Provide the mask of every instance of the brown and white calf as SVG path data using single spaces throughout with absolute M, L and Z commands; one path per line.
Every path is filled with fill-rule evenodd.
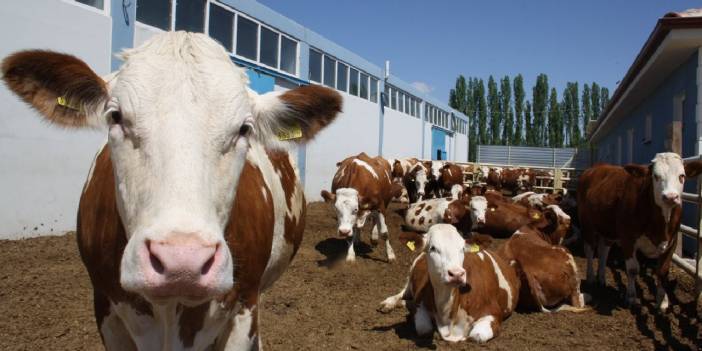
M 435 325 L 442 339 L 452 342 L 464 341 L 469 338 L 480 343 L 486 342 L 498 335 L 502 321 L 510 315 L 518 303 L 520 283 L 513 268 L 504 260 L 492 251 L 479 249 L 474 252 L 466 249 L 465 241 L 452 225 L 438 224 L 431 227 L 425 237 L 424 250 L 413 262 L 406 285 L 399 293 L 389 297 L 381 303 L 381 311 L 386 312 L 403 305 L 405 300 L 409 300 L 415 328 L 418 335 L 432 334 Z
M 409 203 L 414 203 L 423 200 L 426 194 L 429 180 L 428 175 L 428 170 L 422 162 L 417 162 L 405 173 L 402 184 L 408 192 Z
M 551 237 L 557 228 L 557 223 L 553 222 L 539 228 L 533 225 L 528 225 L 519 229 L 504 243 L 497 249 L 496 253 L 516 269 L 517 274 L 521 281 L 519 303 L 522 308 L 534 309 L 542 312 L 563 311 L 579 312 L 586 311 L 585 304 L 585 297 L 580 291 L 580 281 L 576 264 L 570 252 L 565 247 L 551 244 Z
M 348 261 L 355 261 L 354 244 L 360 240 L 360 231 L 371 214 L 374 218 L 372 241 L 376 241 L 378 231 L 385 241 L 388 261 L 395 261 L 395 256 L 390 243 L 385 217 L 386 210 L 392 199 L 401 193 L 400 185 L 392 182 L 390 175 L 391 170 L 389 162 L 380 157 L 371 158 L 363 152 L 341 162 L 333 179 L 331 192 L 324 190 L 320 193 L 325 201 L 333 205 L 336 212 L 338 224 L 338 234 L 347 239 L 349 244 L 346 259 Z
M 443 193 L 449 192 L 453 193 L 454 187 L 460 186 L 462 188 L 464 178 L 463 171 L 461 167 L 455 164 L 446 162 L 443 166 L 439 171 L 440 174 L 438 180 L 439 186 Z
M 443 161 L 431 160 L 433 161 L 426 161 L 422 162 L 428 173 L 428 181 L 426 189 L 426 197 L 429 198 L 442 197 L 442 187 L 440 183 L 441 171 L 444 166 L 447 163 Z
M 486 212 L 489 210 L 488 205 L 488 200 L 483 196 L 475 196 L 464 195 L 460 199 L 451 201 L 444 213 L 443 222 L 446 223 L 453 224 L 459 232 L 466 236 L 472 233 L 476 228 L 485 224 L 486 220 Z
M 282 93 L 259 95 L 249 89 L 245 71 L 233 64 L 228 54 L 217 42 L 202 34 L 167 32 L 155 36 L 138 48 L 125 51 L 122 69 L 102 79 L 83 62 L 74 56 L 41 50 L 17 52 L 2 62 L 3 78 L 7 86 L 54 124 L 65 127 L 98 129 L 107 132 L 107 145 L 99 149 L 85 184 L 78 211 L 77 236 L 81 257 L 92 281 L 96 322 L 106 350 L 161 350 L 248 349 L 258 347 L 259 295 L 282 275 L 300 245 L 304 228 L 305 202 L 297 172 L 278 132 L 296 130 L 300 141 L 308 140 L 333 120 L 341 108 L 341 97 L 332 90 L 314 86 L 302 87 Z
M 512 202 L 521 204 L 528 207 L 536 208 L 541 210 L 550 205 L 559 205 L 564 197 L 559 194 L 550 194 L 542 193 L 526 192 L 512 197 Z
M 413 166 L 419 162 L 416 158 L 400 158 L 391 160 L 393 182 L 402 184 L 402 193 L 398 198 L 400 202 L 410 202 L 409 194 L 404 184 L 404 178 L 410 171 Z
M 594 248 L 597 247 L 599 259 L 598 274 L 598 282 L 605 286 L 605 270 L 608 253 L 612 244 L 617 243 L 622 248 L 628 279 L 626 301 L 629 305 L 636 303 L 637 298 L 635 278 L 639 271 L 639 265 L 636 255 L 637 251 L 650 258 L 657 259 L 658 263 L 656 270 L 657 282 L 656 302 L 659 309 L 664 312 L 670 304 L 664 287 L 677 241 L 677 233 L 680 229 L 682 194 L 685 178 L 698 176 L 702 170 L 702 162 L 696 161 L 684 164 L 680 156 L 674 153 L 658 153 L 649 166 L 637 165 L 627 165 L 623 167 L 608 165 L 599 165 L 586 170 L 579 178 L 577 194 L 578 198 L 577 208 L 588 260 L 587 279 L 589 283 L 594 283 L 595 278 L 593 264 Z
M 413 231 L 420 232 L 427 232 L 432 225 L 439 223 L 458 224 L 459 218 L 463 218 L 474 223 L 484 223 L 487 206 L 487 202 L 484 197 L 478 196 L 472 197 L 468 196 L 464 196 L 460 199 L 439 198 L 435 199 L 424 200 L 411 205 L 407 210 L 405 217 L 405 227 Z

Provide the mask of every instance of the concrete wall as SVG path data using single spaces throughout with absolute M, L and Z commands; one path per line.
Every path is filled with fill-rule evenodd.
M 50 126 L 2 85 L 0 91 L 0 158 L 0 239 L 56 233 L 75 229 L 77 206 L 82 187 L 94 154 L 105 139 L 104 132 L 65 130 Z M 100 75 L 110 72 L 111 34 L 111 20 L 109 16 L 96 10 L 64 1 L 50 0 L 9 1 L 4 5 L 0 15 L 0 58 L 18 50 L 33 48 L 48 49 L 70 53 L 84 60 Z
M 420 119 L 391 109 L 386 108 L 384 116 L 383 155 L 386 158 L 415 157 L 421 157 L 421 144 L 422 122 Z

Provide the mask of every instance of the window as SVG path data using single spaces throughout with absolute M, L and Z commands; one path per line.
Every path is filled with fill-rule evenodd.
M 102 10 L 104 9 L 104 0 L 76 0 L 77 2 L 91 6 L 99 9 Z
M 634 129 L 629 129 L 627 135 L 627 152 L 628 150 L 627 159 L 627 163 L 633 163 L 633 150 L 634 142 L 633 144 L 634 136 Z
M 414 98 L 411 98 L 410 101 L 410 107 L 411 107 L 410 111 L 410 115 L 415 116 L 416 111 L 415 108 L 415 102 Z
M 228 52 L 232 51 L 234 17 L 234 13 L 214 4 L 210 4 L 209 27 L 209 35 L 225 47 Z
M 620 134 L 617 139 L 617 149 L 616 154 L 617 160 L 617 164 L 621 165 L 623 160 L 622 155 L 622 138 Z
M 645 116 L 645 131 L 643 141 L 646 144 L 651 142 L 652 140 L 652 116 L 653 115 L 649 114 Z
M 398 111 L 403 112 L 404 112 L 404 107 L 405 97 L 404 92 L 400 91 L 398 93 Z
M 387 85 L 384 86 L 384 91 L 383 104 L 386 108 L 387 107 L 389 106 L 390 92 L 390 87 Z
M 279 38 L 279 34 L 265 27 L 261 27 L 260 55 L 260 62 L 270 67 L 277 68 L 278 66 L 278 56 Z
M 309 80 L 321 83 L 322 71 L 322 55 L 320 52 L 310 49 L 309 54 Z
M 336 61 L 329 57 L 325 55 L 324 58 L 324 85 L 326 85 L 333 88 L 335 85 L 335 65 Z
M 171 21 L 171 0 L 150 0 L 148 1 L 138 1 L 136 5 L 136 19 L 140 22 L 166 31 L 170 29 Z
M 281 36 L 281 42 L 280 69 L 288 73 L 295 75 L 297 74 L 297 42 L 290 39 L 284 36 Z
M 368 93 L 369 77 L 366 73 L 361 73 L 360 76 L 360 97 L 366 99 L 368 99 Z
M 393 88 L 390 93 L 391 95 L 391 108 L 393 109 L 397 109 L 397 91 Z
M 359 94 L 359 88 L 358 84 L 359 78 L 359 71 L 353 68 L 351 68 L 349 78 L 350 76 L 349 93 L 356 96 L 360 95 Z
M 336 87 L 338 90 L 346 92 L 347 90 L 347 74 L 348 66 L 338 61 L 337 66 L 337 76 Z
M 405 113 L 412 115 L 411 114 L 411 110 L 410 101 L 411 99 L 409 95 L 405 95 Z
M 377 103 L 378 95 L 378 80 L 375 78 L 371 77 L 370 80 L 370 101 L 376 103 Z
M 257 60 L 258 25 L 258 24 L 241 16 L 237 16 L 237 38 L 236 51 L 237 55 L 253 60 Z
M 191 0 L 187 1 L 176 1 L 176 15 L 175 30 L 182 30 L 192 32 L 204 32 L 205 10 L 206 0 Z

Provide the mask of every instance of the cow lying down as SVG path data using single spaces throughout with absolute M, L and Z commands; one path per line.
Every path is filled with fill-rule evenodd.
M 438 224 L 431 227 L 426 235 L 423 252 L 416 258 L 411 267 L 407 284 L 401 292 L 386 299 L 381 303 L 381 311 L 386 312 L 404 304 L 404 300 L 409 300 L 409 308 L 418 335 L 432 334 L 435 326 L 443 340 L 454 342 L 462 341 L 469 338 L 480 343 L 486 342 L 497 335 L 502 321 L 510 315 L 518 302 L 519 281 L 514 270 L 501 258 L 491 251 L 472 246 L 466 246 L 463 238 L 453 226 L 448 224 Z
M 440 198 L 425 200 L 410 205 L 405 214 L 405 224 L 403 228 L 418 232 L 427 232 L 432 225 L 442 223 L 457 224 L 462 221 L 467 221 L 470 223 L 485 224 L 485 213 L 487 209 L 487 200 L 481 196 L 472 196 L 466 195 L 458 199 Z

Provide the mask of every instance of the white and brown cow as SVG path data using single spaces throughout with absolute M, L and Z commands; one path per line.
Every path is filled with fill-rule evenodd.
M 140 47 L 124 52 L 122 69 L 102 79 L 83 62 L 74 56 L 47 51 L 21 51 L 2 61 L 3 78 L 7 86 L 51 122 L 64 127 L 103 129 L 107 133 L 107 144 L 98 152 L 89 174 L 80 200 L 77 228 L 78 246 L 93 285 L 95 316 L 106 350 L 235 350 L 258 347 L 259 295 L 281 276 L 299 247 L 304 229 L 305 201 L 297 172 L 283 142 L 276 137 L 279 133 L 298 134 L 298 141 L 308 140 L 333 120 L 341 108 L 341 97 L 331 90 L 314 86 L 302 87 L 282 93 L 259 95 L 249 89 L 246 73 L 235 65 L 221 46 L 203 34 L 170 32 L 156 35 Z
M 410 203 L 414 203 L 423 200 L 426 194 L 428 187 L 429 179 L 428 175 L 429 171 L 422 162 L 418 162 L 413 165 L 410 168 L 404 175 L 402 184 L 407 191 Z
M 354 244 L 360 240 L 360 231 L 371 214 L 374 218 L 374 224 L 372 234 L 372 242 L 377 241 L 378 231 L 386 243 L 386 249 L 388 261 L 395 261 L 395 256 L 391 246 L 385 221 L 386 210 L 392 199 L 401 193 L 401 186 L 397 183 L 393 183 L 390 175 L 391 169 L 388 161 L 380 157 L 371 158 L 366 153 L 361 153 L 355 156 L 349 157 L 341 162 L 333 179 L 331 192 L 324 190 L 320 193 L 325 201 L 333 205 L 337 215 L 339 235 L 348 239 L 349 243 L 346 259 L 348 261 L 355 261 Z
M 625 262 L 628 280 L 626 298 L 627 304 L 633 304 L 637 302 L 635 279 L 639 271 L 639 264 L 636 255 L 637 251 L 659 262 L 656 268 L 657 284 L 656 298 L 658 310 L 665 311 L 670 303 L 663 284 L 667 281 L 671 260 L 676 246 L 681 217 L 682 193 L 685 179 L 699 175 L 702 171 L 702 161 L 695 161 L 684 164 L 680 156 L 674 153 L 658 153 L 649 166 L 635 165 L 627 165 L 623 167 L 601 164 L 587 170 L 579 177 L 577 193 L 577 208 L 588 261 L 587 282 L 593 284 L 595 279 L 593 264 L 594 248 L 598 249 L 599 262 L 597 275 L 599 284 L 605 286 L 605 271 L 608 253 L 612 244 L 616 242 L 621 247 Z
M 425 237 L 424 250 L 413 262 L 406 285 L 399 293 L 389 297 L 381 303 L 380 310 L 386 312 L 403 305 L 405 300 L 409 300 L 415 328 L 418 335 L 432 334 L 435 325 L 442 339 L 453 342 L 463 341 L 469 338 L 480 343 L 487 342 L 498 334 L 501 323 L 510 315 L 518 303 L 520 283 L 513 268 L 492 251 L 480 249 L 475 250 L 465 249 L 465 241 L 452 225 L 438 224 L 431 227 Z
M 529 191 L 512 197 L 512 202 L 522 204 L 522 205 L 534 208 L 541 210 L 545 209 L 548 205 L 559 205 L 563 199 L 563 197 L 561 194 L 557 194 L 537 193 Z

